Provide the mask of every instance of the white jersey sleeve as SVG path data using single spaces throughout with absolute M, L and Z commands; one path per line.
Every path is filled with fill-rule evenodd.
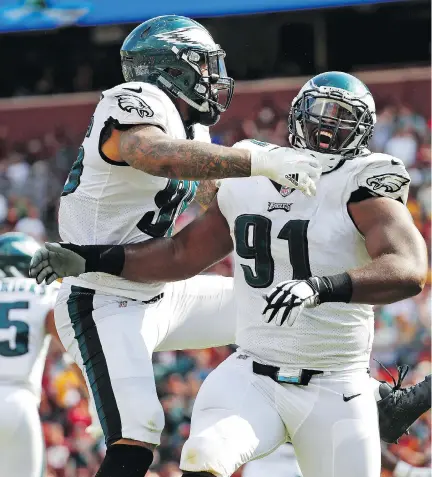
M 154 86 L 146 83 L 138 82 L 132 82 L 119 85 L 109 90 L 103 92 L 103 96 L 102 100 L 107 104 L 108 110 L 108 115 L 119 125 L 137 125 L 144 124 L 159 126 L 164 132 L 168 132 L 169 115 L 175 110 L 175 106 L 161 90 Z
M 404 166 L 402 161 L 386 154 L 372 154 L 363 160 L 364 167 L 356 174 L 356 184 L 358 188 L 366 189 L 371 194 L 378 197 L 386 197 L 397 200 L 406 205 L 409 189 L 410 177 Z

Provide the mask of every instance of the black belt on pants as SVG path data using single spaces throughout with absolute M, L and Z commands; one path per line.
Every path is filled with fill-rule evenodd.
M 281 383 L 299 385 L 307 386 L 312 376 L 315 375 L 323 374 L 323 371 L 303 369 L 299 370 L 298 375 L 288 376 L 280 375 L 280 368 L 268 365 L 263 364 L 253 361 L 253 372 L 258 375 L 268 376 L 276 382 Z

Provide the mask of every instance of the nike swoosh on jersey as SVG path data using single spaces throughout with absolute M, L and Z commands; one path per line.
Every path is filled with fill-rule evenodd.
M 123 89 L 125 90 L 129 90 L 129 91 L 137 93 L 141 93 L 142 91 L 142 87 L 136 88 L 128 88 L 124 87 Z
M 344 402 L 347 402 L 361 395 L 361 393 L 357 394 L 351 396 L 347 396 L 343 395 L 343 398 Z

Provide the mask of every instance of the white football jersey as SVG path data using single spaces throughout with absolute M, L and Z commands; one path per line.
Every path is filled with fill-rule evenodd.
M 37 285 L 35 280 L 27 278 L 0 278 L 0 383 L 4 383 L 26 387 L 30 390 L 40 399 L 42 375 L 50 339 L 46 332 L 45 326 L 47 314 L 54 306 L 58 288 L 58 284 L 49 286 Z
M 224 180 L 218 192 L 219 206 L 229 225 L 234 244 L 235 270 L 234 280 L 238 305 L 236 343 L 244 350 L 266 363 L 283 368 L 296 367 L 323 370 L 353 369 L 368 366 L 374 331 L 374 316 L 372 306 L 359 304 L 327 303 L 313 309 L 304 309 L 292 327 L 264 323 L 261 314 L 264 303 L 263 296 L 280 282 L 291 279 L 303 279 L 313 276 L 329 276 L 365 265 L 371 260 L 365 247 L 364 239 L 351 219 L 347 207 L 350 198 L 356 200 L 367 191 L 377 196 L 383 196 L 406 202 L 410 179 L 401 161 L 385 154 L 370 154 L 344 163 L 330 173 L 323 174 L 318 183 L 316 196 L 310 199 L 298 191 L 281 188 L 264 177 Z
M 186 132 L 180 116 L 174 104 L 164 92 L 152 85 L 139 82 L 129 82 L 115 87 L 102 93 L 76 161 L 71 170 L 61 198 L 59 214 L 59 231 L 63 241 L 82 245 L 103 244 L 128 244 L 141 242 L 153 237 L 162 237 L 170 234 L 176 219 L 187 207 L 194 197 L 198 183 L 194 181 L 168 179 L 150 175 L 131 167 L 126 163 L 113 162 L 106 157 L 101 149 L 106 134 L 114 125 L 118 127 L 143 124 L 157 125 L 173 139 L 186 139 Z M 86 273 L 77 278 L 67 278 L 64 282 L 135 299 L 149 299 L 160 293 L 163 283 L 140 284 L 102 273 Z M 195 126 L 195 136 L 197 140 L 211 142 L 207 127 Z

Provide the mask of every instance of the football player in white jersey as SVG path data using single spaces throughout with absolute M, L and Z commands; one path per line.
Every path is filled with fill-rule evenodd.
M 103 244 L 129 244 L 170 235 L 175 221 L 195 197 L 197 181 L 204 180 L 198 189 L 202 202 L 217 189 L 211 180 L 234 177 L 266 176 L 285 186 L 295 186 L 308 196 L 313 194 L 319 169 L 318 160 L 287 148 L 269 152 L 224 147 L 211 144 L 208 129 L 229 106 L 233 92 L 233 80 L 227 76 L 224 63 L 225 54 L 206 29 L 191 19 L 172 15 L 151 19 L 135 28 L 125 40 L 121 50 L 122 71 L 126 82 L 102 93 L 83 142 L 62 193 L 59 212 L 59 230 L 62 240 L 82 245 Z M 230 282 L 216 276 L 165 286 L 163 280 L 146 285 L 117 277 L 119 258 L 107 245 L 110 266 L 99 273 L 87 273 L 78 278 L 68 278 L 63 281 L 55 308 L 56 324 L 62 343 L 86 374 L 108 447 L 105 458 L 98 472 L 98 477 L 143 477 L 151 464 L 155 445 L 159 444 L 164 422 L 163 410 L 156 393 L 151 358 L 153 350 L 166 346 L 195 348 L 200 333 L 194 325 L 203 313 L 220 312 L 231 292 Z M 225 341 L 216 328 L 213 334 L 204 329 L 206 338 L 199 342 L 199 347 L 207 347 Z M 181 327 L 185 321 L 190 331 Z
M 228 476 L 246 462 L 269 454 L 287 440 L 293 443 L 304 477 L 376 477 L 380 471 L 380 449 L 375 393 L 382 393 L 378 382 L 373 388 L 367 372 L 373 338 L 373 304 L 390 303 L 420 293 L 428 270 L 425 244 L 405 206 L 410 179 L 401 161 L 383 154 L 371 154 L 367 148 L 375 120 L 374 100 L 365 85 L 351 75 L 334 72 L 319 75 L 308 82 L 294 100 L 290 117 L 291 142 L 295 150 L 302 149 L 319 160 L 324 172 L 319 182 L 316 197 L 310 199 L 260 176 L 241 181 L 233 179 L 222 181 L 217 197 L 206 213 L 172 238 L 156 239 L 143 244 L 109 249 L 120 257 L 120 277 L 148 283 L 164 280 L 182 280 L 199 273 L 234 249 L 236 262 L 234 283 L 238 306 L 236 342 L 240 349 L 215 370 L 203 384 L 195 403 L 190 437 L 183 449 L 181 465 L 185 476 Z M 75 254 L 58 246 L 43 250 L 35 262 L 34 275 L 40 280 L 48 275 L 78 274 L 108 266 L 109 259 L 99 252 L 97 268 L 93 267 L 91 253 L 81 248 Z M 430 408 L 430 397 L 425 394 L 407 414 L 407 419 Z M 245 141 L 236 146 L 254 149 L 262 147 L 257 141 Z M 383 402 L 401 390 L 399 382 L 394 393 L 388 393 Z M 386 426 L 384 435 L 387 440 L 394 430 Z M 431 391 L 429 378 L 421 389 Z M 267 302 L 262 316 L 263 295 Z M 399 410 L 396 397 L 393 409 Z
M 54 320 L 53 309 L 58 288 L 56 285 L 38 285 L 34 279 L 28 278 L 28 270 L 31 258 L 40 245 L 32 238 L 22 233 L 7 233 L 0 236 L 0 463 L 0 475 L 14 477 L 39 477 L 43 475 L 44 459 L 44 448 L 42 432 L 38 411 L 40 400 L 42 375 L 49 344 L 49 335 L 58 340 Z M 82 373 L 78 370 L 80 378 Z

